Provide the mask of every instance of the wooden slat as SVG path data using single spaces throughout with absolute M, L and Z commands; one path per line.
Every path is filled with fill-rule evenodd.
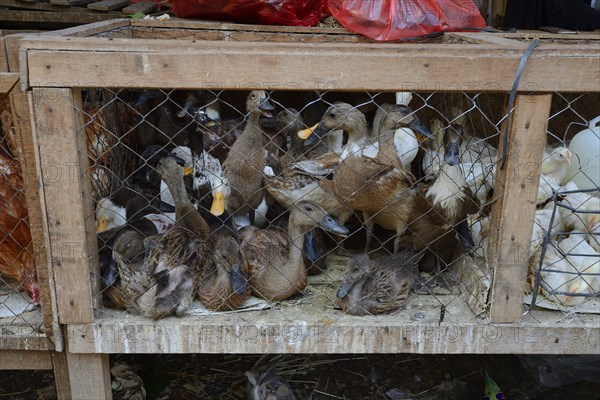
M 17 83 L 19 79 L 19 74 L 16 73 L 0 72 L 0 94 L 9 94 L 14 87 Z
M 57 395 L 58 400 L 69 400 L 74 398 L 71 392 L 67 354 L 64 350 L 63 352 L 52 352 L 52 362 L 56 389 Z
M 43 192 L 37 140 L 33 130 L 31 93 L 14 90 L 10 94 L 16 135 L 19 145 L 19 157 L 24 177 L 24 181 L 30 227 L 34 251 L 34 256 L 39 284 L 44 326 L 46 334 L 54 343 L 56 350 L 61 351 L 63 346 L 61 333 L 58 322 L 58 312 L 56 302 L 56 295 L 51 260 L 46 212 Z
M 174 29 L 214 29 L 221 30 L 242 31 L 295 33 L 318 34 L 328 33 L 335 34 L 356 34 L 342 27 L 338 28 L 305 27 L 297 26 L 282 26 L 268 25 L 240 24 L 229 22 L 223 22 L 179 19 L 174 19 L 166 22 L 162 21 L 137 19 L 132 21 L 132 26 L 169 28 Z
M 71 396 L 72 399 L 81 399 L 108 400 L 112 399 L 110 372 L 108 354 L 75 354 L 66 352 Z
M 20 40 L 28 34 L 22 34 L 17 34 L 8 36 L 4 38 L 8 67 L 8 71 L 13 72 L 20 72 L 20 59 L 19 50 Z
M 38 11 L 32 10 L 28 11 L 16 10 L 3 10 L 0 14 L 0 22 L 23 23 L 62 24 L 62 26 L 69 25 L 75 25 L 91 23 L 109 19 L 115 17 L 115 15 L 120 15 L 113 12 L 99 13 L 85 12 L 67 12 L 69 13 L 46 11 Z
M 8 66 L 8 62 L 6 50 L 5 45 L 5 38 L 3 37 L 2 36 L 0 31 L 0 72 L 7 72 L 9 71 Z
M 125 6 L 129 5 L 129 0 L 104 0 L 102 1 L 96 2 L 88 4 L 87 6 L 89 9 L 101 11 L 108 11 L 120 9 Z
M 44 191 L 54 276 L 56 284 L 58 313 L 60 323 L 90 323 L 93 319 L 91 284 L 90 273 L 88 267 L 91 256 L 96 253 L 95 240 L 91 243 L 86 242 L 87 235 L 86 226 L 81 224 L 85 219 L 84 202 L 91 198 L 84 198 L 80 158 L 80 143 L 77 129 L 80 123 L 76 120 L 72 90 L 66 89 L 34 89 L 35 129 L 39 142 L 45 144 L 39 147 L 42 178 L 44 183 Z
M 242 353 L 394 353 L 447 354 L 459 353 L 478 354 L 596 354 L 600 345 L 600 328 L 597 323 L 553 324 L 549 326 L 543 323 L 509 324 L 489 324 L 474 322 L 440 323 L 436 321 L 423 323 L 404 321 L 389 316 L 351 317 L 330 311 L 324 319 L 311 317 L 310 312 L 295 320 L 284 320 L 279 312 L 247 313 L 245 317 L 212 315 L 206 318 L 169 318 L 157 322 L 144 318 L 130 316 L 101 321 L 88 325 L 68 325 L 67 335 L 72 351 L 79 353 Z
M 497 200 L 493 207 L 488 261 L 494 274 L 490 303 L 490 316 L 492 322 L 502 323 L 519 321 L 522 313 L 522 303 L 528 266 L 529 252 L 541 163 L 546 137 L 546 131 L 550 110 L 552 94 L 525 96 L 517 96 L 509 134 L 509 148 L 504 169 L 497 167 L 494 194 Z M 503 151 L 500 147 L 499 154 Z
M 509 47 L 526 47 L 528 44 L 516 40 L 510 39 L 505 37 L 500 34 L 494 33 L 482 33 L 478 32 L 476 33 L 468 32 L 460 33 L 453 32 L 445 34 L 448 36 L 453 37 L 467 41 L 473 43 L 484 44 L 501 45 Z
M 109 20 L 96 22 L 64 29 L 57 31 L 52 31 L 43 33 L 42 36 L 54 36 L 58 35 L 67 37 L 71 36 L 78 37 L 92 36 L 101 33 L 116 29 L 128 27 L 131 21 L 130 19 L 113 19 Z
M 129 14 L 134 14 L 140 12 L 144 13 L 148 13 L 153 11 L 158 7 L 158 3 L 156 2 L 139 2 L 141 3 L 132 4 L 123 8 L 121 11 L 126 14 L 131 15 Z
M 50 3 L 53 4 L 67 6 L 85 6 L 90 3 L 91 3 L 97 0 L 50 0 Z
M 43 351 L 54 350 L 54 345 L 45 335 L 37 334 L 26 335 L 22 334 L 16 335 L 0 334 L 0 351 L 9 350 Z M 31 326 L 25 329 L 31 330 Z M 0 356 L 1 358 L 1 351 Z
M 521 50 L 489 46 L 484 50 L 478 45 L 416 45 L 411 46 L 347 44 L 294 45 L 278 43 L 191 42 L 185 41 L 83 38 L 63 39 L 38 38 L 37 43 L 28 39 L 24 47 L 69 48 L 69 51 L 31 50 L 27 52 L 31 86 L 134 87 L 223 88 L 228 87 L 312 90 L 319 89 L 358 90 L 433 90 L 506 91 L 510 89 L 522 54 Z M 521 81 L 520 89 L 531 91 L 600 91 L 600 82 L 596 79 L 600 74 L 600 56 L 596 46 L 578 46 L 560 51 L 553 48 L 536 50 L 530 58 Z
M 0 0 L 0 7 L 8 7 L 12 8 L 33 10 L 42 11 L 74 11 L 70 9 L 65 7 L 53 5 L 46 2 L 33 2 L 27 3 L 20 0 Z
M 0 370 L 52 370 L 51 351 L 22 351 L 0 350 Z

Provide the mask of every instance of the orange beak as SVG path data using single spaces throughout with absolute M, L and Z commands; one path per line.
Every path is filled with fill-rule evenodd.
M 315 124 L 315 125 L 309 128 L 299 131 L 297 134 L 299 138 L 304 140 L 308 139 L 316 129 L 318 125 L 319 124 Z
M 215 193 L 214 194 L 213 200 L 210 211 L 212 215 L 218 216 L 222 215 L 224 212 L 225 205 L 225 201 L 224 194 L 220 191 Z

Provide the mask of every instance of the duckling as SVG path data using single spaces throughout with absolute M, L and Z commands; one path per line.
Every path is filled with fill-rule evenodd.
M 254 373 L 249 371 L 245 373 L 245 375 L 249 381 L 248 400 L 296 400 L 297 398 L 292 388 L 284 378 L 277 374 L 275 365 L 261 375 L 258 379 Z
M 395 231 L 394 252 L 400 249 L 400 237 L 406 228 L 406 224 L 412 210 L 415 193 L 412 189 L 415 179 L 411 173 L 384 162 L 377 158 L 379 152 L 378 144 L 369 141 L 366 122 L 364 114 L 349 104 L 345 103 L 337 103 L 329 107 L 318 126 L 311 132 L 304 133 L 301 138 L 306 139 L 323 136 L 330 129 L 342 129 L 348 133 L 348 142 L 341 156 L 342 161 L 335 170 L 332 181 L 332 191 L 336 198 L 345 206 L 356 211 L 362 211 L 367 223 L 367 229 L 377 223 L 386 229 Z M 414 115 L 409 115 L 398 121 L 399 125 L 413 127 L 418 130 L 423 128 Z M 367 231 L 367 250 L 372 235 Z
M 352 315 L 373 315 L 391 312 L 398 309 L 405 304 L 411 291 L 415 285 L 418 275 L 418 263 L 423 254 L 417 255 L 413 250 L 403 250 L 395 254 L 383 256 L 375 259 L 370 259 L 368 254 L 360 254 L 353 256 L 353 268 L 344 275 L 341 285 L 336 294 L 336 301 L 343 311 Z
M 211 235 L 210 243 L 211 252 L 209 256 L 199 283 L 198 296 L 206 308 L 219 311 L 237 309 L 250 297 L 251 292 L 248 282 L 248 263 L 236 239 L 231 235 L 219 233 Z
M 254 90 L 248 96 L 246 105 L 248 114 L 248 120 L 243 132 L 233 145 L 223 165 L 223 175 L 230 184 L 231 194 L 227 201 L 227 209 L 230 214 L 236 216 L 250 213 L 250 223 L 254 223 L 254 211 L 260 204 L 264 197 L 264 188 L 262 182 L 263 171 L 265 167 L 264 142 L 263 133 L 259 126 L 260 115 L 271 116 L 274 108 L 268 100 L 266 92 L 259 90 Z
M 250 266 L 249 273 L 249 281 L 255 296 L 274 301 L 284 300 L 302 291 L 307 286 L 307 272 L 302 255 L 302 251 L 305 235 L 308 231 L 317 226 L 324 230 L 343 236 L 348 234 L 348 230 L 337 222 L 333 217 L 317 204 L 307 201 L 301 201 L 291 206 L 287 233 L 279 228 L 261 229 L 251 226 L 241 230 L 240 235 L 242 242 L 241 246 L 247 257 Z
M 208 240 L 209 226 L 196 210 L 188 197 L 183 179 L 183 171 L 172 158 L 163 158 L 158 162 L 157 171 L 166 183 L 175 200 L 176 218 L 175 226 L 163 234 L 150 237 L 144 240 L 144 246 L 146 254 L 144 261 L 145 268 L 152 271 L 157 283 L 154 299 L 154 306 L 144 314 L 155 319 L 169 315 L 174 311 L 178 318 L 182 316 L 191 303 L 197 275 L 203 272 L 208 250 Z
M 432 184 L 420 186 L 416 196 L 413 209 L 409 219 L 408 228 L 409 234 L 406 239 L 412 248 L 419 252 L 425 250 L 429 253 L 427 260 L 433 255 L 435 259 L 436 272 L 441 272 L 441 264 L 449 264 L 457 244 L 456 232 L 460 237 L 460 242 L 469 249 L 474 247 L 473 241 L 468 232 L 467 215 L 479 212 L 478 200 L 470 190 L 460 166 L 460 144 L 462 140 L 462 130 L 460 126 L 452 126 L 445 132 L 444 139 L 445 152 L 444 162 L 438 175 Z

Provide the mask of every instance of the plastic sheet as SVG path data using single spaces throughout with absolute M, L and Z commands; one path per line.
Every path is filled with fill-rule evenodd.
M 485 28 L 485 22 L 472 0 L 393 0 L 389 1 L 373 0 L 329 0 L 329 8 L 332 15 L 345 27 L 375 40 L 384 41 L 396 40 L 429 34 L 434 32 L 458 30 L 469 28 Z
M 211 0 L 173 0 L 173 11 L 176 16 L 182 18 L 205 18 L 240 22 L 277 25 L 302 26 L 314 26 L 327 14 L 327 0 L 223 0 L 219 1 Z

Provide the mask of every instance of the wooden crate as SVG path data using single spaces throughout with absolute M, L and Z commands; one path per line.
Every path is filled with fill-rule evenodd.
M 600 93 L 598 41 L 568 46 L 542 42 L 528 60 L 519 87 L 511 120 L 505 168 L 497 172 L 488 261 L 486 268 L 466 257 L 462 261 L 463 276 L 479 285 L 467 298 L 457 295 L 446 303 L 431 301 L 435 296 L 418 296 L 405 312 L 388 316 L 353 317 L 326 307 L 322 309 L 301 301 L 276 310 L 152 320 L 102 308 L 98 296 L 99 279 L 91 186 L 82 176 L 89 165 L 79 149 L 85 148 L 81 119 L 82 92 L 97 89 L 242 89 L 265 88 L 275 91 L 397 92 L 477 94 L 500 93 L 498 108 L 503 105 L 528 42 L 490 34 L 447 34 L 430 42 L 374 44 L 343 29 L 290 28 L 180 21 L 168 22 L 117 20 L 46 34 L 20 38 L 21 89 L 27 91 L 33 102 L 33 137 L 39 144 L 37 164 L 42 172 L 50 165 L 76 166 L 77 174 L 62 173 L 57 180 L 44 180 L 42 190 L 46 212 L 47 244 L 51 251 L 59 321 L 65 326 L 72 365 L 81 366 L 84 361 L 97 375 L 97 395 L 106 396 L 106 353 L 253 353 L 272 352 L 313 353 L 381 352 L 450 353 L 595 353 L 600 343 L 598 315 L 580 315 L 576 321 L 564 321 L 555 312 L 543 311 L 525 315 L 522 303 L 528 261 L 517 252 L 529 244 L 535 207 L 535 183 L 539 178 L 539 167 L 530 174 L 517 174 L 526 165 L 540 165 L 553 93 Z M 78 393 L 77 377 L 89 372 L 70 367 L 71 391 Z M 66 254 L 60 246 L 64 243 L 81 243 L 76 252 Z M 481 312 L 473 312 L 475 304 L 483 304 Z M 310 285 L 323 284 L 316 279 Z

